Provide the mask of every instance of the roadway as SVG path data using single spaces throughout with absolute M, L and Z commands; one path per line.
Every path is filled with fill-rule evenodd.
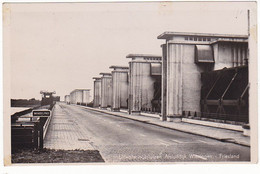
M 76 128 L 86 136 L 86 140 L 96 149 L 99 150 L 102 156 L 106 162 L 183 162 L 200 161 L 204 162 L 209 161 L 213 162 L 220 161 L 250 161 L 250 148 L 226 142 L 221 142 L 216 140 L 164 128 L 124 118 L 89 110 L 88 109 L 73 105 L 69 105 L 62 103 L 56 103 L 62 112 L 68 116 L 75 124 L 79 128 Z

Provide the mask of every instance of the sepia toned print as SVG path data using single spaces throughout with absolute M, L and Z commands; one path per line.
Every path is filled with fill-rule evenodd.
M 4 67 L 5 80 L 4 85 L 5 165 L 15 164 L 48 163 L 121 164 L 144 163 L 177 163 L 196 162 L 200 163 L 217 162 L 255 163 L 257 159 L 257 109 L 256 72 L 257 68 L 256 45 L 256 4 L 252 2 L 153 2 L 149 3 L 140 2 L 132 3 L 4 3 Z

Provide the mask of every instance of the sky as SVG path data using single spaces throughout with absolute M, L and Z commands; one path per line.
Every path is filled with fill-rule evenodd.
M 6 4 L 4 11 L 8 11 L 4 17 L 10 21 L 7 25 L 4 18 L 4 27 L 8 26 L 9 37 L 4 37 L 4 44 L 8 42 L 8 49 L 3 51 L 9 52 L 9 57 L 4 58 L 10 62 L 11 67 L 9 71 L 10 75 L 11 91 L 11 98 L 16 99 L 22 98 L 27 99 L 34 98 L 41 99 L 40 90 L 56 91 L 56 95 L 61 96 L 62 99 L 73 90 L 77 88 L 91 89 L 91 94 L 93 97 L 93 77 L 100 77 L 99 72 L 111 72 L 110 65 L 119 65 L 128 66 L 129 59 L 125 58 L 128 53 L 152 54 L 161 55 L 162 51 L 160 45 L 166 41 L 157 39 L 157 36 L 166 31 L 183 32 L 215 33 L 224 34 L 242 34 L 246 35 L 248 31 L 247 12 L 248 7 L 245 2 L 220 3 L 214 2 L 181 2 L 170 3 L 162 2 L 156 2 L 152 3 L 54 3 Z

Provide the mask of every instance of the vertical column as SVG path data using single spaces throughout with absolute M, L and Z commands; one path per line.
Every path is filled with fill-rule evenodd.
M 83 104 L 86 105 L 90 102 L 89 99 L 90 98 L 89 94 L 90 90 L 88 89 L 84 89 L 83 92 Z
M 101 78 L 95 77 L 97 78 L 92 78 L 95 79 L 94 84 L 94 96 L 93 107 L 99 107 L 101 104 Z
M 167 46 L 168 45 L 164 44 L 162 46 L 162 56 L 163 54 L 162 61 L 162 85 L 161 90 L 162 88 L 162 93 L 161 97 L 162 95 L 161 108 L 162 106 L 161 111 L 161 115 L 162 115 L 161 119 L 162 121 L 166 121 L 167 120 L 166 111 L 167 92 Z
M 166 114 L 168 118 L 169 116 L 169 120 L 179 122 L 177 121 L 181 121 L 182 107 L 182 67 L 181 69 L 182 61 L 182 45 L 174 44 L 168 44 L 167 53 L 168 51 L 167 64 L 167 96 L 166 94 L 167 99 L 166 106 L 167 104 L 167 109 Z
M 130 111 L 131 109 L 131 114 L 140 114 L 142 105 L 142 92 L 141 85 L 142 79 L 141 70 L 142 66 L 140 65 L 143 63 L 139 62 L 130 62 L 131 73 L 130 76 L 131 76 L 130 87 L 131 105 Z
M 114 71 L 112 73 L 112 110 L 115 111 L 119 111 L 120 109 L 120 92 L 119 73 Z
M 111 73 L 100 73 L 100 75 L 104 75 L 101 78 L 101 108 L 106 108 L 111 106 L 112 102 L 112 78 Z
M 128 85 L 129 87 L 128 78 L 128 74 L 129 74 L 128 70 L 124 72 L 121 72 L 120 75 L 120 85 L 121 83 L 120 88 L 120 108 L 122 108 L 127 109 L 128 107 Z

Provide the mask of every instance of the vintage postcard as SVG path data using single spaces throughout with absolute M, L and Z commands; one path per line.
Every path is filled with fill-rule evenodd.
M 257 143 L 257 39 L 256 2 L 202 2 L 140 2 L 60 3 L 3 3 L 4 96 L 4 165 L 20 165 L 43 164 L 56 165 L 61 163 L 72 164 L 148 164 L 197 163 L 256 163 L 258 154 Z

